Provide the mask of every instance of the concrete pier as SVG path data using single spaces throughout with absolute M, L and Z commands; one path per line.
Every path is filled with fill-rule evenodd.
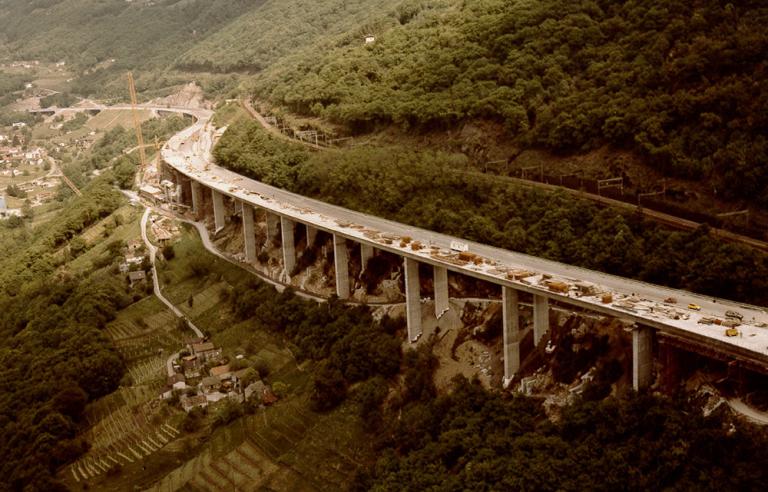
M 518 292 L 513 288 L 502 286 L 502 297 L 503 339 L 503 354 L 504 374 L 503 384 L 506 388 L 520 367 L 520 335 L 519 312 L 519 305 Z
M 267 246 L 270 246 L 278 234 L 278 230 L 280 222 L 280 216 L 265 209 L 266 217 Z
M 296 256 L 294 235 L 295 227 L 295 222 L 281 215 L 281 239 L 284 264 L 285 273 L 290 276 L 296 264 Z
M 434 266 L 433 271 L 434 298 L 435 302 L 435 316 L 439 319 L 449 308 L 448 272 L 446 267 Z
M 215 233 L 224 228 L 225 224 L 225 216 L 224 195 L 216 190 L 211 188 L 214 213 Z
M 533 295 L 533 312 L 534 334 L 534 345 L 537 346 L 546 333 L 549 331 L 549 306 L 547 296 Z
M 203 197 L 202 196 L 202 187 L 198 181 L 192 180 L 190 184 L 191 184 L 191 189 L 192 211 L 196 218 L 200 218 L 202 210 Z
M 653 330 L 647 327 L 637 326 L 632 333 L 632 351 L 633 357 L 632 361 L 633 369 L 633 388 L 637 391 L 644 389 L 650 385 L 652 381 L 652 371 L 653 363 L 652 344 Z
M 253 265 L 256 261 L 255 228 L 254 227 L 254 211 L 252 206 L 244 202 L 241 202 L 242 208 L 242 213 L 245 256 L 247 264 L 248 263 Z
M 317 235 L 318 230 L 315 228 L 307 224 L 306 227 L 306 247 L 309 248 L 313 246 L 315 242 Z
M 365 271 L 367 267 L 368 260 L 374 256 L 374 247 L 370 245 L 364 244 L 361 243 L 360 247 L 361 259 L 361 273 Z
M 348 268 L 349 258 L 349 254 L 345 238 L 337 235 L 333 235 L 334 249 L 334 262 L 336 278 L 336 289 L 338 297 L 342 299 L 347 299 L 350 295 L 350 286 Z
M 416 342 L 422 333 L 421 304 L 419 270 L 417 261 L 406 256 L 404 259 L 405 283 L 406 311 L 408 338 L 410 342 Z

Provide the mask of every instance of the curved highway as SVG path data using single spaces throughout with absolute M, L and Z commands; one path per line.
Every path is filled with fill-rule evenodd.
M 765 308 L 714 298 L 573 266 L 473 242 L 350 210 L 273 187 L 230 171 L 215 164 L 211 156 L 216 130 L 211 123 L 212 110 L 141 105 L 142 109 L 188 114 L 196 119 L 195 123 L 178 133 L 168 141 L 161 151 L 163 160 L 181 174 L 225 195 L 325 231 L 424 263 L 445 267 L 449 270 L 548 298 L 555 301 L 588 309 L 656 328 L 669 335 L 705 345 L 709 348 L 753 362 L 768 370 L 768 312 Z M 708 322 L 725 320 L 729 311 L 737 312 L 744 318 L 736 336 L 726 336 L 724 327 Z M 464 244 L 478 258 L 474 261 L 460 261 L 450 245 L 457 241 Z M 545 281 L 562 281 L 571 287 L 566 293 L 553 292 L 547 287 Z M 576 291 L 576 283 L 588 283 L 595 294 L 579 295 Z M 602 293 L 610 293 L 613 299 L 603 303 Z M 98 109 L 130 109 L 128 105 Z M 413 250 L 413 242 L 419 242 L 423 247 Z

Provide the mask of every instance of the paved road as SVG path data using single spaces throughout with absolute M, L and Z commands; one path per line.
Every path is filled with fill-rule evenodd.
M 190 329 L 194 331 L 197 337 L 203 338 L 203 333 L 169 300 L 162 294 L 155 263 L 156 259 L 157 248 L 151 242 L 148 237 L 146 229 L 151 209 L 146 207 L 141 220 L 141 236 L 146 246 L 150 253 L 150 259 L 152 267 L 153 289 L 155 296 L 169 308 L 176 316 L 185 320 Z
M 768 414 L 757 410 L 749 406 L 739 399 L 735 398 L 731 398 L 726 401 L 731 408 L 731 409 L 740 414 L 746 417 L 753 422 L 762 425 L 768 425 Z

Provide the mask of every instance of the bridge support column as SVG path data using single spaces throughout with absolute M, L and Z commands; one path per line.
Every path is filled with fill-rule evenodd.
M 265 209 L 266 217 L 267 246 L 270 246 L 275 238 L 277 237 L 278 232 L 278 228 L 280 221 L 280 216 Z
M 253 265 L 256 261 L 255 229 L 254 231 L 254 214 L 253 207 L 244 202 L 241 202 L 242 208 L 243 231 L 244 237 L 244 245 L 246 262 Z
M 281 239 L 284 264 L 284 268 L 287 275 L 290 275 L 296 264 L 296 257 L 294 235 L 295 222 L 281 215 Z
M 406 308 L 407 328 L 409 341 L 413 342 L 417 341 L 422 332 L 420 284 L 418 262 L 412 258 L 404 257 L 405 286 Z
M 544 336 L 549 330 L 549 308 L 548 297 L 534 294 L 533 299 L 533 313 L 534 335 L 534 346 L 538 346 L 539 343 Z
M 360 243 L 361 263 L 361 274 L 366 270 L 368 262 L 374 254 L 374 247 L 370 245 Z
M 633 387 L 637 392 L 649 386 L 652 379 L 652 368 L 653 362 L 652 345 L 653 329 L 646 327 L 638 326 L 632 331 L 633 377 Z
M 211 189 L 214 212 L 215 233 L 224 228 L 225 224 L 225 213 L 224 198 L 223 194 L 214 189 Z
M 313 246 L 315 242 L 318 230 L 315 228 L 307 224 L 306 227 L 306 247 L 309 248 Z
M 519 305 L 518 292 L 513 288 L 502 286 L 502 298 L 503 342 L 503 355 L 504 373 L 503 386 L 507 387 L 520 367 L 520 344 Z
M 449 310 L 448 272 L 446 267 L 438 266 L 433 266 L 433 279 L 435 308 L 435 316 L 439 319 L 443 314 Z
M 192 180 L 191 183 L 191 189 L 192 211 L 196 219 L 199 219 L 201 215 L 202 204 L 203 200 L 202 195 L 202 186 L 199 182 Z
M 334 261 L 336 280 L 336 289 L 338 297 L 342 299 L 347 299 L 350 295 L 350 289 L 348 268 L 349 256 L 348 250 L 345 238 L 334 234 L 333 238 L 334 246 Z

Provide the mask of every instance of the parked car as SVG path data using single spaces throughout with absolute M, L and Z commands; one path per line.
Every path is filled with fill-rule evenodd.
M 691 302 L 688 306 L 688 309 L 694 310 L 698 311 L 702 309 L 701 308 L 699 305 L 692 303 Z

